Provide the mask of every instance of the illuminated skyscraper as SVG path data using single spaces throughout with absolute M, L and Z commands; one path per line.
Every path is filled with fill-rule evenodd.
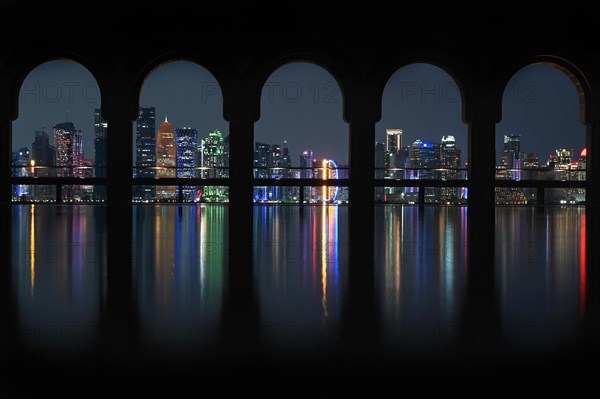
M 58 124 L 53 127 L 54 143 L 56 154 L 56 166 L 59 167 L 57 171 L 57 176 L 62 177 L 79 177 L 79 170 L 75 168 L 82 167 L 83 161 L 83 139 L 81 130 L 76 130 L 74 124 L 70 122 Z
M 307 179 L 314 177 L 312 168 L 313 166 L 313 149 L 307 149 L 302 152 L 300 156 L 300 168 L 301 166 L 300 174 L 300 178 Z M 310 202 L 311 198 L 311 187 L 304 187 L 302 195 L 303 195 L 303 201 Z
M 458 170 L 461 166 L 461 150 L 457 148 L 454 136 L 448 135 L 442 137 L 440 149 L 440 165 L 443 169 L 440 178 L 444 180 L 448 180 L 457 179 L 462 172 Z M 460 198 L 460 188 L 456 187 L 440 187 L 439 194 L 443 200 L 455 199 Z
M 539 166 L 539 156 L 535 153 L 531 152 L 527 152 L 529 153 L 522 153 L 521 158 L 521 164 L 523 168 L 538 168 Z
M 176 176 L 179 178 L 191 178 L 195 177 L 195 172 L 197 153 L 196 149 L 197 147 L 197 141 L 198 133 L 195 128 L 185 127 L 175 129 L 176 151 L 176 161 L 177 169 Z
M 176 176 L 179 178 L 192 178 L 196 177 L 195 169 L 197 165 L 197 143 L 198 133 L 195 128 L 187 127 L 183 127 L 175 129 L 176 152 L 177 154 L 176 161 L 177 167 Z M 196 197 L 196 190 L 194 186 L 183 186 L 182 191 L 184 201 L 194 201 Z
M 265 143 L 255 142 L 254 158 L 253 161 L 255 170 L 254 173 L 255 178 L 270 178 L 269 168 L 271 165 L 271 146 Z
M 433 169 L 439 167 L 440 149 L 440 144 L 429 142 L 423 142 L 418 138 L 413 144 L 410 150 L 410 167 L 414 168 L 418 168 L 418 170 L 411 171 L 411 178 L 418 179 L 430 179 L 434 177 Z
M 198 167 L 202 167 L 204 164 L 204 139 L 199 139 L 198 142 L 197 147 L 196 166 Z M 203 176 L 201 168 L 200 170 L 199 168 L 196 172 L 196 177 L 200 178 L 201 177 Z
M 287 178 L 293 177 L 292 174 L 292 169 L 291 171 L 292 164 L 290 155 L 289 150 L 287 146 L 287 141 L 284 141 L 283 145 L 282 164 L 283 167 L 287 169 L 284 170 L 284 177 Z
M 222 160 L 223 164 L 222 177 L 227 178 L 229 177 L 229 165 L 230 143 L 230 135 L 228 134 L 224 137 L 223 142 L 223 158 Z
M 29 175 L 28 171 L 21 171 L 22 167 L 26 168 L 30 166 L 30 162 L 31 158 L 29 149 L 26 147 L 20 147 L 17 151 L 13 153 L 13 166 L 15 166 L 15 172 L 11 175 L 21 177 Z
M 107 143 L 107 133 L 108 125 L 106 121 L 102 118 L 100 109 L 96 108 L 94 112 L 94 131 L 95 135 L 94 144 L 94 155 L 95 177 L 106 177 L 106 173 Z
M 580 153 L 579 159 L 576 166 L 577 172 L 573 175 L 575 176 L 574 180 L 586 180 L 587 160 L 587 150 L 585 147 Z M 583 192 L 585 193 L 584 189 Z
M 95 109 L 94 114 L 94 131 L 95 135 L 94 144 L 94 160 L 93 164 L 94 168 L 94 173 L 96 177 L 106 177 L 107 153 L 107 134 L 108 126 L 106 121 L 102 118 L 100 109 Z M 106 187 L 102 186 L 94 186 L 94 194 L 97 199 L 106 199 Z
M 56 176 L 56 172 L 54 168 L 55 162 L 55 147 L 50 144 L 49 134 L 42 130 L 37 130 L 35 133 L 34 140 L 32 144 L 31 159 L 35 164 L 32 175 L 39 177 L 52 177 Z M 31 186 L 30 195 L 36 200 L 47 199 L 55 197 L 53 186 L 41 185 L 33 186 Z
M 279 144 L 274 144 L 270 145 L 265 143 L 255 142 L 255 146 L 253 162 L 254 166 L 254 176 L 257 178 L 294 178 L 291 168 L 292 164 L 288 146 L 285 140 L 283 146 Z M 294 188 L 273 186 L 256 186 L 254 189 L 254 199 L 262 201 L 268 200 L 273 201 L 291 201 L 295 194 Z
M 561 169 L 560 176 L 560 180 L 577 180 L 577 172 L 571 172 L 571 169 L 575 169 L 572 163 L 574 151 L 573 149 L 566 149 L 562 148 L 556 150 L 556 163 L 555 167 Z
M 35 161 L 35 166 L 42 166 L 51 167 L 55 165 L 55 148 L 50 143 L 48 134 L 44 130 L 35 131 L 34 141 L 32 144 L 31 159 Z M 54 170 L 50 168 L 46 169 L 38 169 L 36 171 L 36 176 L 55 176 Z
M 520 135 L 504 135 L 504 140 L 502 156 L 502 165 L 509 169 L 516 168 L 517 163 L 520 158 Z
M 134 176 L 140 178 L 155 178 L 155 173 L 156 159 L 155 146 L 156 142 L 155 137 L 156 132 L 155 123 L 155 107 L 140 107 L 138 117 L 136 124 L 136 167 Z M 154 201 L 156 196 L 156 190 L 155 186 L 134 186 L 133 191 L 134 199 L 141 201 Z
M 274 169 L 271 169 L 271 178 L 280 178 L 284 177 L 283 165 L 283 155 L 282 146 L 278 144 L 273 144 L 271 147 L 271 153 L 270 166 Z M 269 199 L 275 201 L 280 201 L 282 198 L 282 192 L 281 187 L 277 186 L 269 186 Z
M 302 152 L 300 156 L 300 165 L 301 169 L 300 176 L 302 178 L 313 178 L 313 173 L 311 169 L 313 160 L 313 152 L 311 148 Z
M 165 115 L 165 120 L 159 127 L 157 132 L 156 149 L 156 164 L 157 168 L 156 173 L 157 178 L 176 178 L 176 151 L 175 136 L 173 124 L 169 122 Z M 177 196 L 176 186 L 162 186 L 157 189 L 157 200 L 164 200 L 171 201 L 176 200 Z
M 205 178 L 220 178 L 228 176 L 226 175 L 224 167 L 226 163 L 225 160 L 225 145 L 222 133 L 218 130 L 213 130 L 204 141 L 203 164 L 204 169 L 203 174 Z M 206 201 L 225 201 L 228 195 L 226 187 L 220 186 L 208 186 L 204 188 L 203 197 Z
M 254 173 L 254 178 L 270 178 L 270 172 L 268 168 L 271 166 L 271 147 L 268 143 L 255 142 L 255 147 L 253 159 Z M 263 201 L 268 200 L 268 187 L 264 186 L 254 186 L 254 199 Z
M 520 135 L 504 135 L 504 141 L 502 155 L 502 166 L 508 169 L 521 169 L 521 164 L 520 157 L 521 159 Z M 511 171 L 507 171 L 506 178 L 512 180 L 520 180 L 520 170 L 515 170 Z
M 395 168 L 403 166 L 404 161 L 401 157 L 402 139 L 403 129 L 386 129 L 385 159 L 384 166 L 387 168 Z M 399 177 L 395 171 L 389 171 L 385 174 L 389 177 L 394 178 Z
M 12 161 L 12 176 L 19 177 L 27 177 L 31 175 L 30 172 L 31 171 L 30 164 L 31 161 L 29 148 L 25 147 L 21 147 L 15 152 L 13 152 Z M 13 188 L 13 198 L 17 200 L 28 196 L 30 192 L 30 185 L 14 185 Z
M 559 166 L 566 165 L 570 165 L 572 161 L 574 151 L 572 150 L 574 149 L 557 149 L 556 152 L 557 158 L 557 162 Z
M 381 142 L 375 142 L 375 168 L 384 168 L 386 165 L 386 155 L 385 144 Z M 380 169 L 375 171 L 375 178 L 381 179 L 384 175 L 384 171 Z
M 204 170 L 204 178 L 210 178 L 223 177 L 222 174 L 223 173 L 222 169 L 224 162 L 223 156 L 224 154 L 224 146 L 222 133 L 218 130 L 211 131 L 208 136 L 204 141 L 203 166 L 210 169 Z
M 386 129 L 386 149 L 387 153 L 393 156 L 397 155 L 402 147 L 402 139 L 403 129 Z
M 58 124 L 53 127 L 54 143 L 56 155 L 57 177 L 84 177 L 82 168 L 83 164 L 83 138 L 81 130 L 76 130 L 73 122 L 67 122 Z M 65 186 L 62 191 L 63 199 L 68 202 L 75 199 L 75 193 L 81 190 L 81 186 Z
M 279 168 L 283 166 L 283 155 L 282 146 L 278 144 L 273 144 L 271 147 L 271 161 L 270 163 L 272 167 L 277 167 Z M 282 173 L 282 171 L 278 170 L 277 171 L 273 171 L 273 177 L 279 177 Z
M 456 143 L 454 136 L 449 135 L 447 136 L 443 136 L 442 138 L 440 150 L 440 167 L 448 169 L 459 169 L 461 165 L 461 150 L 457 148 Z M 458 175 L 458 171 L 454 170 L 445 171 L 443 178 L 451 179 L 455 179 Z

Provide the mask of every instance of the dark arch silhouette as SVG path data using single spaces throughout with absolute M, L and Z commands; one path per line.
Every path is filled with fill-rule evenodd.
M 145 82 L 151 77 L 153 72 L 166 65 L 173 62 L 190 62 L 207 71 L 215 80 L 219 86 L 223 96 L 223 101 L 225 105 L 225 100 L 228 95 L 228 84 L 232 79 L 232 72 L 227 63 L 214 61 L 222 59 L 212 55 L 201 54 L 189 52 L 178 52 L 174 53 L 168 53 L 157 56 L 152 59 L 145 62 L 138 70 L 132 71 L 134 78 L 134 84 L 133 88 L 135 95 L 135 102 L 138 106 L 140 102 L 140 96 Z M 137 116 L 137 107 L 134 112 Z
M 15 69 L 14 65 L 9 70 L 12 74 L 13 80 L 10 88 L 11 108 L 11 119 L 14 120 L 18 118 L 19 108 L 18 104 L 20 91 L 29 74 L 38 67 L 48 62 L 55 61 L 65 61 L 72 62 L 80 66 L 91 74 L 98 86 L 100 93 L 100 99 L 104 98 L 106 76 L 103 72 L 103 68 L 97 65 L 93 61 L 74 53 L 64 52 L 54 52 L 50 55 L 43 55 L 34 57 L 31 59 L 22 60 L 22 64 L 19 64 L 17 60 L 12 60 L 11 64 L 18 65 Z
M 500 92 L 504 93 L 510 81 L 515 74 L 522 69 L 530 65 L 546 65 L 557 69 L 564 73 L 572 82 L 579 96 L 580 119 L 581 123 L 588 125 L 591 121 L 591 86 L 586 74 L 574 63 L 563 57 L 554 55 L 530 55 L 519 58 L 514 62 L 505 66 L 498 75 L 498 80 Z

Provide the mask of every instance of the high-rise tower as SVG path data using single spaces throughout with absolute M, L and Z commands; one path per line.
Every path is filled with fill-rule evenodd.
M 56 166 L 59 167 L 57 171 L 57 176 L 62 177 L 79 177 L 80 172 L 77 168 L 83 166 L 83 139 L 81 130 L 76 130 L 73 122 L 67 122 L 58 124 L 53 127 L 54 143 L 56 155 Z
M 177 165 L 176 176 L 179 178 L 192 178 L 196 177 L 196 166 L 198 165 L 197 156 L 197 145 L 198 133 L 195 128 L 187 127 L 175 128 L 176 155 L 176 167 Z M 182 191 L 184 201 L 194 201 L 196 197 L 196 190 L 194 186 L 183 186 Z
M 158 128 L 156 143 L 156 164 L 157 168 L 156 173 L 157 178 L 176 178 L 176 153 L 175 136 L 173 124 L 168 122 L 167 115 L 164 121 Z M 162 186 L 157 191 L 157 199 L 171 201 L 175 200 L 177 196 L 176 186 Z
M 83 164 L 83 136 L 81 130 L 76 130 L 73 122 L 64 122 L 53 126 L 54 143 L 56 156 L 57 177 L 84 177 L 82 168 Z M 75 194 L 81 190 L 81 186 L 65 186 L 62 192 L 63 200 L 69 202 L 75 199 Z
M 213 130 L 204 141 L 203 158 L 203 166 L 206 168 L 203 174 L 205 178 L 220 178 L 228 176 L 225 169 L 224 169 L 227 163 L 225 159 L 225 143 L 222 133 L 218 130 Z M 217 202 L 226 201 L 228 197 L 228 192 L 226 187 L 220 186 L 208 186 L 204 188 L 203 197 L 207 202 Z
M 108 125 L 106 121 L 102 118 L 101 109 L 96 108 L 94 112 L 94 132 L 95 136 L 94 141 L 94 173 L 96 177 L 106 177 L 107 175 L 106 171 L 107 161 L 107 135 Z M 104 199 L 106 196 L 106 187 L 102 186 L 94 186 L 94 194 L 97 199 Z
M 155 107 L 140 107 L 136 124 L 136 167 L 134 176 L 140 178 L 154 178 L 156 162 L 155 146 L 156 142 L 155 137 L 156 132 L 155 121 Z M 156 191 L 155 186 L 134 186 L 133 191 L 134 199 L 142 201 L 155 201 Z
M 520 159 L 521 155 L 520 153 L 521 149 L 520 144 L 521 135 L 504 135 L 503 149 L 502 154 L 502 165 L 507 169 L 516 169 L 518 170 L 508 171 L 507 178 L 511 180 L 520 180 L 520 173 L 521 163 Z
M 402 139 L 403 129 L 386 129 L 385 158 L 385 168 L 394 168 L 403 166 L 403 160 L 401 159 Z M 391 172 L 392 176 L 395 172 Z

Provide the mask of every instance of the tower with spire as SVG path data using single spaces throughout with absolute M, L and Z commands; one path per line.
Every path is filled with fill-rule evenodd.
M 176 147 L 174 129 L 173 124 L 169 122 L 165 114 L 165 120 L 160 125 L 157 132 L 156 149 L 156 164 L 157 168 L 156 175 L 157 178 L 172 178 L 176 177 Z M 176 186 L 163 186 L 157 190 L 157 200 L 162 201 L 173 201 L 177 199 L 177 193 Z

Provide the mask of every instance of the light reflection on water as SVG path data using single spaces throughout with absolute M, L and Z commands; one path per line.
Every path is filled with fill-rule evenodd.
M 269 344 L 288 347 L 305 347 L 330 342 L 336 338 L 346 281 L 348 257 L 348 239 L 347 235 L 348 209 L 343 206 L 254 206 L 254 243 L 255 277 L 259 295 L 263 337 Z
M 585 309 L 586 247 L 585 207 L 547 207 L 542 210 L 532 207 L 498 207 L 496 211 L 496 280 L 503 318 L 504 333 L 509 343 L 519 348 L 542 349 L 573 342 L 578 332 L 579 320 L 583 317 Z
M 172 350 L 176 347 L 187 351 L 195 346 L 209 345 L 217 340 L 227 262 L 228 206 L 211 204 L 206 206 L 186 205 L 149 206 L 143 205 L 133 207 L 133 251 L 135 278 L 142 330 L 142 341 L 155 346 L 164 346 Z
M 13 285 L 18 307 L 19 330 L 25 344 L 36 348 L 81 350 L 92 347 L 98 340 L 106 261 L 106 210 L 105 206 L 51 205 L 13 205 L 12 220 L 13 235 L 12 246 Z M 218 205 L 133 205 L 133 265 L 135 289 L 144 343 L 167 348 L 212 345 L 218 338 L 228 259 L 228 206 Z M 270 345 L 301 348 L 335 341 L 346 290 L 349 255 L 347 206 L 254 206 L 254 275 L 260 306 L 262 335 Z M 375 211 L 375 271 L 385 344 L 404 350 L 447 347 L 456 341 L 459 314 L 466 285 L 467 207 L 376 206 Z M 586 215 L 583 207 L 537 209 L 530 207 L 497 207 L 496 212 L 496 283 L 505 337 L 510 345 L 545 348 L 573 340 L 585 311 L 586 257 Z
M 12 257 L 13 279 L 17 301 L 20 334 L 26 346 L 45 350 L 76 351 L 89 349 L 98 341 L 103 275 L 106 264 L 106 206 L 52 205 L 12 205 Z
M 467 268 L 467 207 L 403 206 L 384 205 L 375 207 L 375 271 L 380 301 L 383 332 L 386 345 L 405 351 L 448 347 L 456 343 L 458 328 L 458 319 L 466 282 Z

